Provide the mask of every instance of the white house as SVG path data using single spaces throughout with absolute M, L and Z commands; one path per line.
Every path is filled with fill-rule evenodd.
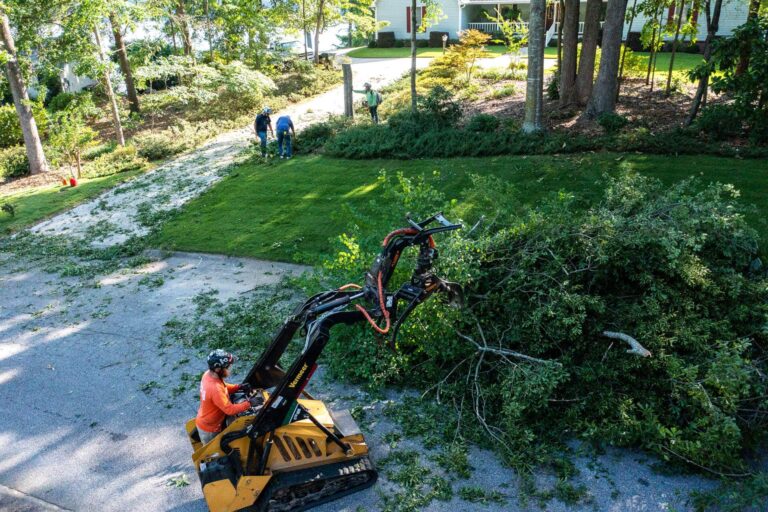
M 503 13 L 513 9 L 520 12 L 522 21 L 526 24 L 530 15 L 530 1 L 523 0 L 507 3 L 500 3 L 494 0 L 439 0 L 443 14 L 438 24 L 429 26 L 426 32 L 417 32 L 417 39 L 427 39 L 431 31 L 448 32 L 451 39 L 456 39 L 461 31 L 468 29 L 476 29 L 489 33 L 498 32 L 497 24 L 487 18 L 486 13 L 495 16 L 497 9 Z M 395 39 L 409 39 L 411 35 L 411 0 L 374 0 L 376 20 L 390 22 L 382 31 L 395 32 Z M 734 29 L 746 21 L 748 12 L 748 0 L 725 0 L 722 7 L 718 35 L 730 35 Z M 552 2 L 547 5 L 546 15 L 547 43 L 556 36 L 560 15 L 558 2 Z M 706 16 L 702 14 L 698 18 L 698 40 L 703 41 L 706 36 Z M 639 32 L 648 19 L 643 16 L 637 16 L 632 25 L 632 32 Z M 420 24 L 425 8 L 423 3 L 417 1 L 417 26 Z M 580 19 L 584 20 L 586 9 L 586 1 L 580 3 Z M 662 23 L 670 17 L 676 17 L 678 13 L 666 12 L 662 15 Z M 625 38 L 630 25 L 625 22 L 624 32 Z M 579 35 L 583 30 L 583 20 L 579 27 Z M 603 17 L 607 2 L 603 2 Z

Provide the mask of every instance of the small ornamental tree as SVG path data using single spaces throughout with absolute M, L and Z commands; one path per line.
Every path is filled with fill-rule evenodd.
M 83 109 L 75 107 L 69 108 L 57 113 L 52 124 L 49 142 L 53 148 L 59 152 L 68 162 L 71 175 L 80 178 L 82 173 L 82 152 L 96 143 L 97 139 L 97 133 L 86 125 L 85 114 Z M 76 175 L 72 167 L 77 169 Z
M 513 19 L 505 18 L 497 8 L 495 17 L 485 12 L 485 14 L 488 19 L 496 23 L 503 36 L 503 42 L 507 48 L 508 53 L 510 53 L 516 64 L 521 48 L 528 44 L 528 28 L 520 19 L 519 15 Z

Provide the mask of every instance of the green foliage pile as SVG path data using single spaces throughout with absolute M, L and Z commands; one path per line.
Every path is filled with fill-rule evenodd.
M 143 100 L 143 109 L 150 113 L 159 113 L 168 109 L 177 111 L 190 110 L 200 113 L 201 118 L 209 119 L 214 116 L 240 115 L 245 112 L 255 111 L 262 103 L 265 97 L 276 90 L 276 86 L 270 78 L 238 61 L 206 64 L 196 63 L 189 57 L 172 56 L 161 58 L 135 70 L 135 78 L 142 88 L 153 82 L 162 81 L 175 86 L 146 96 Z
M 132 143 L 136 148 L 139 156 L 149 161 L 162 160 L 193 148 L 213 137 L 229 129 L 240 127 L 250 121 L 250 117 L 237 117 L 233 119 L 223 121 L 211 120 L 204 122 L 193 123 L 183 120 L 172 126 L 162 131 L 146 131 L 133 136 Z
M 123 172 L 144 169 L 148 166 L 147 160 L 138 154 L 137 150 L 134 146 L 117 147 L 113 150 L 99 155 L 85 165 L 82 176 L 90 178 L 106 176 Z
M 400 383 L 432 390 L 444 404 L 454 404 L 462 418 L 463 434 L 485 431 L 474 439 L 499 449 L 510 464 L 523 469 L 542 462 L 557 442 L 574 436 L 597 443 L 643 447 L 667 459 L 726 474 L 745 471 L 744 453 L 761 439 L 766 424 L 768 356 L 768 277 L 758 257 L 757 237 L 735 205 L 733 187 L 712 184 L 699 193 L 691 180 L 667 188 L 652 179 L 628 176 L 609 179 L 602 202 L 586 210 L 575 197 L 559 193 L 538 206 L 513 208 L 514 191 L 494 178 L 475 178 L 471 211 L 449 201 L 425 182 L 382 178 L 380 215 L 361 217 L 349 210 L 342 213 L 355 222 L 340 240 L 342 247 L 336 258 L 324 264 L 327 276 L 339 283 L 358 280 L 379 249 L 380 234 L 394 227 L 392 211 L 410 211 L 416 217 L 444 208 L 450 217 L 472 222 L 483 212 L 491 220 L 487 226 L 437 240 L 441 255 L 438 274 L 464 284 L 467 300 L 464 311 L 453 310 L 436 300 L 420 306 L 401 331 L 396 354 L 381 348 L 370 330 L 362 326 L 341 328 L 328 345 L 326 361 L 334 374 L 370 384 Z M 653 356 L 644 358 L 626 352 L 627 344 L 601 336 L 604 331 L 618 331 L 636 338 Z M 394 280 L 407 278 L 410 260 L 404 259 Z
M 298 101 L 321 93 L 341 83 L 341 72 L 335 68 L 327 69 L 321 66 L 316 66 L 311 61 L 295 60 L 292 64 L 289 72 L 280 74 L 280 76 L 275 78 L 277 89 L 276 95 L 285 97 L 289 101 Z

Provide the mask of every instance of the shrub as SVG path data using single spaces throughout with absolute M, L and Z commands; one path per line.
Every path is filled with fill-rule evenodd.
M 4 181 L 10 178 L 22 177 L 29 173 L 29 167 L 25 146 L 13 146 L 5 149 L 0 149 L 0 180 Z
M 66 92 L 62 92 L 53 97 L 50 101 L 48 105 L 48 109 L 52 112 L 57 112 L 63 110 L 73 101 L 75 97 L 75 93 Z
M 618 114 L 611 112 L 606 112 L 598 116 L 597 121 L 598 123 L 607 133 L 612 134 L 618 132 L 630 122 L 624 117 Z
M 428 40 L 421 39 L 417 39 L 416 43 L 416 47 L 419 48 L 427 48 L 429 44 Z
M 510 96 L 515 95 L 517 91 L 515 85 L 508 85 L 499 89 L 495 89 L 491 94 L 491 98 L 496 99 L 504 98 Z
M 367 47 L 370 48 L 377 48 L 378 46 L 377 42 L 376 40 L 372 40 L 368 42 Z
M 377 43 L 378 41 L 378 47 L 383 48 L 390 48 L 395 46 L 395 32 L 378 32 Z
M 443 44 L 443 40 L 442 39 L 444 35 L 448 39 L 449 33 L 447 32 L 430 31 L 429 36 L 429 46 L 433 48 L 442 48 Z M 446 41 L 446 47 L 447 45 L 447 40 Z
M 23 143 L 23 138 L 21 129 L 14 104 L 0 106 L 0 148 L 8 148 Z
M 739 135 L 742 129 L 742 121 L 740 115 L 729 105 L 713 105 L 704 108 L 696 122 L 696 126 L 704 132 L 717 138 L 722 138 Z
M 479 114 L 472 117 L 466 127 L 467 130 L 471 132 L 494 132 L 500 125 L 500 120 L 495 116 L 487 114 Z
M 349 126 L 351 122 L 348 118 L 339 116 L 328 120 L 328 121 L 311 125 L 302 130 L 297 138 L 296 143 L 297 149 L 303 153 L 307 153 L 315 151 L 321 148 L 341 130 Z
M 549 81 L 546 85 L 546 95 L 549 100 L 559 100 L 559 91 L 560 75 L 559 68 L 555 68 L 553 72 L 550 77 Z
M 117 147 L 114 151 L 102 154 L 93 161 L 86 164 L 83 170 L 83 175 L 87 177 L 99 177 L 124 172 L 146 168 L 148 164 L 147 160 L 138 154 L 136 147 L 130 145 L 123 147 Z
M 171 134 L 166 132 L 147 132 L 137 134 L 132 141 L 137 150 L 138 155 L 150 161 L 161 160 L 185 151 L 189 147 L 186 142 L 175 137 Z

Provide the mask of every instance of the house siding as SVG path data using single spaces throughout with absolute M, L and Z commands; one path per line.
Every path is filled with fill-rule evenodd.
M 717 35 L 726 36 L 732 34 L 735 29 L 746 22 L 748 11 L 748 6 L 746 2 L 738 1 L 724 1 L 721 9 L 721 13 Z M 697 41 L 703 41 L 707 35 L 706 19 L 706 15 L 703 10 L 698 17 L 698 22 Z M 632 32 L 640 32 L 645 23 L 651 18 L 647 16 L 637 16 L 634 20 L 632 27 Z M 662 16 L 662 23 L 666 23 L 668 15 L 667 9 Z M 675 35 L 667 35 L 664 40 L 673 40 Z M 625 24 L 624 31 L 625 38 L 628 31 L 628 24 Z M 677 17 L 677 11 L 673 16 Z
M 376 4 L 376 17 L 378 21 L 386 21 L 391 23 L 380 31 L 390 31 L 395 32 L 395 39 L 409 39 L 411 36 L 407 29 L 407 18 L 406 14 L 407 8 L 411 6 L 410 0 L 379 0 Z M 458 38 L 459 24 L 459 7 L 457 1 L 448 1 L 441 4 L 443 13 L 438 24 L 428 26 L 425 32 L 417 32 L 417 39 L 428 39 L 430 31 L 449 32 L 451 38 Z M 417 1 L 417 8 L 421 8 L 425 5 Z
M 458 38 L 458 31 L 466 29 L 469 22 L 474 20 L 470 19 L 474 6 L 470 4 L 464 9 L 460 18 L 460 8 L 457 0 L 446 0 L 441 2 L 443 14 L 439 23 L 428 27 L 426 31 L 417 33 L 417 39 L 427 39 L 430 31 L 449 32 L 451 39 Z M 406 8 L 410 6 L 410 0 L 377 0 L 376 5 L 376 16 L 379 21 L 387 21 L 391 23 L 381 31 L 394 31 L 396 39 L 406 39 L 410 38 L 406 25 Z M 727 0 L 723 2 L 719 26 L 718 35 L 730 35 L 734 29 L 741 25 L 746 21 L 748 9 L 747 1 Z M 698 19 L 698 31 L 697 40 L 702 41 L 706 38 L 706 15 L 702 12 Z M 633 23 L 633 32 L 639 32 L 649 18 L 645 16 L 637 16 Z M 580 7 L 581 21 L 583 21 L 587 2 L 582 1 Z M 486 4 L 478 6 L 493 11 L 495 4 Z M 624 30 L 624 37 L 626 37 L 629 25 L 625 23 Z M 528 2 L 516 2 L 524 13 L 523 4 Z M 665 22 L 667 18 L 666 11 L 661 20 Z M 501 5 L 511 5 L 512 2 L 506 3 L 502 2 Z M 420 8 L 424 4 L 416 3 Z M 522 19 L 528 20 L 525 14 Z M 672 40 L 673 35 L 666 38 Z M 461 27 L 458 25 L 461 18 Z

